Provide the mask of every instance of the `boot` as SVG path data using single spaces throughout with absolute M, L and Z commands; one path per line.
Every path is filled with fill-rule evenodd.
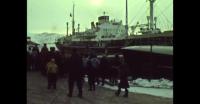
M 82 98 L 82 94 L 78 94 L 78 97 L 81 98 Z
M 88 91 L 92 91 L 92 88 L 89 88 Z
M 125 90 L 125 95 L 124 93 L 123 97 L 128 97 L 128 90 Z
M 68 91 L 70 92 L 66 95 L 69 97 L 72 97 L 72 91 Z
M 50 89 L 51 87 L 50 82 L 48 82 L 47 89 Z
M 104 82 L 102 82 L 101 86 L 104 86 Z
M 94 84 L 93 87 L 93 91 L 97 90 L 96 89 Z
M 56 91 L 56 84 L 54 84 L 53 87 Z
M 119 89 L 116 93 L 115 91 L 115 95 L 118 96 L 120 95 L 120 91 Z
M 70 93 L 66 96 L 71 97 L 72 97 L 72 93 L 71 95 Z
M 81 98 L 82 98 L 82 90 L 80 90 L 78 94 L 78 97 Z

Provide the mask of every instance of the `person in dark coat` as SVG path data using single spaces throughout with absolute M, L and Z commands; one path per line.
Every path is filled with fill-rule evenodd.
M 39 54 L 39 50 L 38 45 L 35 45 L 32 50 L 32 51 L 36 51 L 37 53 L 38 54 Z
M 121 88 L 124 88 L 125 90 L 125 94 L 122 96 L 127 97 L 128 97 L 128 90 L 129 86 L 128 79 L 128 65 L 126 63 L 122 63 L 124 64 L 120 65 L 120 73 L 119 71 L 120 75 L 120 83 L 118 85 L 118 91 L 116 92 L 115 93 L 116 96 L 119 96 L 121 91 Z
M 70 55 L 66 52 L 63 53 L 62 62 L 62 67 L 64 69 L 62 69 L 65 77 L 66 76 L 69 74 L 70 64 Z
M 50 47 L 50 50 L 48 54 L 48 59 L 55 58 L 56 61 L 56 54 L 55 47 Z
M 109 62 L 106 56 L 107 55 L 103 55 L 103 56 L 100 61 L 100 67 L 99 71 L 100 69 L 99 73 L 100 71 L 100 76 L 102 80 L 102 86 L 103 86 L 105 82 L 105 78 L 108 77 Z
M 111 72 L 111 80 L 110 80 L 113 85 L 116 85 L 117 83 L 117 79 L 119 74 L 118 71 L 119 73 L 119 68 L 121 64 L 121 62 L 118 54 L 116 54 L 114 60 L 112 61 L 112 65 L 110 70 Z
M 89 58 L 89 57 L 86 53 L 85 56 L 84 54 L 82 58 L 83 66 L 83 71 L 84 69 L 83 74 L 85 75 L 89 73 L 87 73 L 88 69 L 87 71 L 87 65 Z
M 41 68 L 40 71 L 41 69 L 41 74 L 44 75 L 46 75 L 45 67 L 48 61 L 50 60 L 48 58 L 49 54 L 48 56 L 49 52 L 49 51 L 47 47 L 47 43 L 46 45 L 45 43 L 41 50 L 40 54 L 40 58 L 41 66 L 40 64 Z
M 27 56 L 27 70 L 30 70 L 31 68 L 31 47 L 28 47 Z
M 39 45 L 35 45 L 32 50 L 34 58 L 33 56 L 33 62 L 34 68 L 33 66 L 34 70 L 38 71 L 40 69 L 39 64 L 40 66 L 39 60 L 40 62 L 40 54 L 38 46 Z
M 68 74 L 68 78 L 69 90 L 68 97 L 72 97 L 73 90 L 75 81 L 76 83 L 78 88 L 79 94 L 78 92 L 78 97 L 82 98 L 82 88 L 83 76 L 82 63 L 82 59 L 77 52 L 75 48 L 72 53 L 71 57 L 69 61 L 70 61 L 70 62 L 69 66 L 70 65 Z
M 39 57 L 39 53 L 36 47 L 34 47 L 31 54 L 31 58 L 32 62 L 31 60 L 32 64 L 32 70 L 35 71 L 38 69 L 38 63 Z
M 49 51 L 47 47 L 47 44 L 45 43 L 41 50 L 42 53 L 48 53 Z
M 100 63 L 96 55 L 91 55 L 89 58 L 88 63 L 87 61 L 87 65 L 88 69 L 87 67 L 88 71 L 88 79 L 89 87 L 89 91 L 95 91 L 95 82 L 96 80 L 98 84 L 98 82 L 97 77 L 98 79 L 97 75 L 98 67 L 99 67 L 99 63 Z
M 61 53 L 60 51 L 56 51 L 55 54 L 56 52 L 56 59 L 55 59 L 57 63 L 59 71 L 59 73 L 58 73 L 60 77 L 64 77 L 64 73 L 63 64 L 63 57 L 64 57 Z

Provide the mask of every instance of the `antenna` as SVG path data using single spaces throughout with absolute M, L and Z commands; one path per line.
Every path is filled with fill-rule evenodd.
M 105 12 L 106 14 L 105 10 L 103 13 L 105 17 Z
M 68 22 L 66 22 L 67 27 L 67 31 L 66 36 L 68 36 Z
M 78 34 L 80 29 L 80 24 L 78 24 Z
M 125 27 L 126 31 L 126 37 L 128 37 L 128 1 L 126 0 L 126 23 Z

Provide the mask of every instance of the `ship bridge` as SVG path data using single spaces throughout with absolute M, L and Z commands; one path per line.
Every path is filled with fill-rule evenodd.
M 101 16 L 99 17 L 98 18 L 98 22 L 101 24 L 107 22 L 109 22 L 109 16 Z

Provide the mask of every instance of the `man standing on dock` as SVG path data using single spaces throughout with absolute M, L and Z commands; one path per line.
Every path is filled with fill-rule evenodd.
M 76 83 L 78 88 L 79 94 L 78 92 L 78 97 L 82 98 L 82 88 L 83 76 L 82 59 L 77 52 L 76 49 L 74 49 L 71 56 L 69 64 L 71 66 L 67 67 L 69 68 L 68 77 L 69 90 L 68 97 L 72 97 L 73 90 L 74 86 L 75 81 Z
M 40 55 L 40 63 L 41 61 L 40 65 L 41 63 L 40 67 L 41 65 L 40 71 L 41 69 L 41 74 L 44 75 L 46 75 L 45 67 L 48 61 L 49 61 L 48 58 L 49 51 L 47 47 L 47 43 L 46 45 L 45 43 L 41 50 Z

